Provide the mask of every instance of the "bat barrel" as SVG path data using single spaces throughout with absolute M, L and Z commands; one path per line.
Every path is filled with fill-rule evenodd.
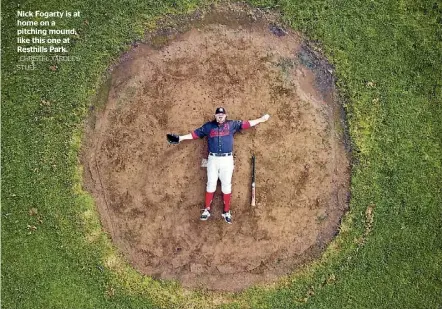
M 256 188 L 255 179 L 255 168 L 256 162 L 255 155 L 252 155 L 252 178 L 251 191 L 252 195 L 251 200 L 251 206 L 255 206 L 256 204 L 256 191 L 255 186 Z

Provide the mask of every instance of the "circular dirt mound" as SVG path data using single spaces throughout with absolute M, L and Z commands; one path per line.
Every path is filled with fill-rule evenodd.
M 291 272 L 299 265 L 316 258 L 336 233 L 341 218 L 346 208 L 349 174 L 349 164 L 344 147 L 340 110 L 334 99 L 333 79 L 326 65 L 299 41 L 299 37 L 249 13 L 224 13 L 219 11 L 208 15 L 188 31 L 178 36 L 160 48 L 142 44 L 127 54 L 121 64 L 114 69 L 106 104 L 91 117 L 84 154 L 86 188 L 94 195 L 104 225 L 117 245 L 136 269 L 145 274 L 162 279 L 177 279 L 186 287 L 216 290 L 236 291 L 257 283 L 268 282 Z M 216 106 L 225 106 L 230 119 L 250 120 L 268 113 L 272 116 L 269 121 L 235 135 L 235 170 L 233 178 L 232 211 L 233 225 L 228 225 L 221 219 L 222 201 L 219 185 L 213 205 L 212 216 L 206 223 L 199 220 L 204 201 L 206 172 L 200 161 L 207 156 L 205 140 L 186 141 L 174 146 L 168 145 L 165 138 L 166 133 L 187 134 L 212 118 Z M 256 154 L 257 207 L 250 207 L 251 154 Z

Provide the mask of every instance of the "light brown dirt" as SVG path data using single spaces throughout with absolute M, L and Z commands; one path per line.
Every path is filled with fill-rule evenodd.
M 204 17 L 189 30 L 158 48 L 142 44 L 127 54 L 121 64 L 114 68 L 106 104 L 91 116 L 84 145 L 85 185 L 95 198 L 104 226 L 117 246 L 139 272 L 157 278 L 179 280 L 184 287 L 226 291 L 237 291 L 254 284 L 269 282 L 293 271 L 300 265 L 317 257 L 337 232 L 340 219 L 347 207 L 349 179 L 349 163 L 343 140 L 343 129 L 331 74 L 293 32 L 278 36 L 267 20 L 249 15 L 236 15 L 220 10 Z M 174 146 L 166 143 L 166 133 L 186 134 L 211 119 L 216 106 L 225 106 L 230 119 L 253 120 L 268 112 L 271 120 L 235 135 L 235 170 L 233 178 L 232 212 L 233 224 L 228 226 L 221 218 L 222 204 L 219 186 L 213 205 L 212 217 L 206 222 L 198 220 L 204 201 L 206 170 L 199 165 L 206 154 L 206 140 L 186 141 Z M 256 154 L 257 207 L 250 207 L 251 154 Z

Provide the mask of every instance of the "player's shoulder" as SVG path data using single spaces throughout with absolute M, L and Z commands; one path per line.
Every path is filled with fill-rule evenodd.
M 228 120 L 229 125 L 234 127 L 237 126 L 241 126 L 242 122 L 242 120 Z
M 214 121 L 208 121 L 204 123 L 203 126 L 210 126 L 214 124 Z
M 217 126 L 217 124 L 216 120 L 211 120 L 213 121 L 209 121 L 204 124 L 204 126 L 212 127 Z
M 228 123 L 233 124 L 237 124 L 242 122 L 242 120 L 227 120 Z

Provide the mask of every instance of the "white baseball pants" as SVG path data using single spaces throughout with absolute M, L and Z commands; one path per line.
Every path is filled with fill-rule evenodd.
M 234 167 L 234 163 L 233 156 L 226 156 L 222 157 L 212 156 L 209 155 L 207 165 L 207 183 L 206 192 L 215 192 L 217 184 L 219 178 L 221 182 L 221 187 L 222 193 L 226 194 L 230 194 L 232 185 L 232 179 Z

